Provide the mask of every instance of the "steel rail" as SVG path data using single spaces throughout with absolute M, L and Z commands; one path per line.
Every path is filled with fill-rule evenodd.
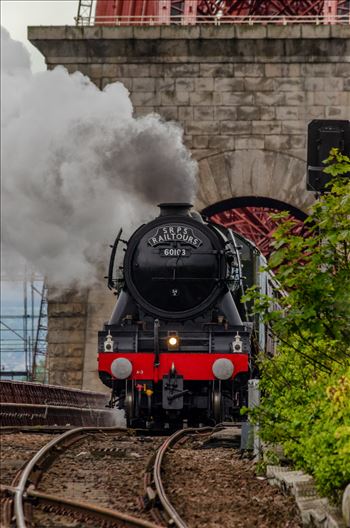
M 29 488 L 25 494 L 30 497 L 41 503 L 48 505 L 60 506 L 85 514 L 89 514 L 104 520 L 107 521 L 122 522 L 131 527 L 142 528 L 161 528 L 160 526 L 148 521 L 120 512 L 120 511 L 98 506 L 90 502 L 72 500 L 49 494 L 39 492 L 33 489 Z
M 187 524 L 181 517 L 171 503 L 166 495 L 162 481 L 161 473 L 163 457 L 168 449 L 179 441 L 184 436 L 196 433 L 206 433 L 211 431 L 213 427 L 205 427 L 201 428 L 189 428 L 178 431 L 168 438 L 159 448 L 156 455 L 153 468 L 153 479 L 157 494 L 162 506 L 171 520 L 169 521 L 173 523 L 179 528 L 188 528 Z
M 21 471 L 18 471 L 12 481 L 10 486 L 1 484 L 0 489 L 1 497 L 5 499 L 2 501 L 2 505 L 1 518 L 0 525 L 6 527 L 6 528 L 11 526 L 12 514 L 12 504 L 13 500 L 12 496 L 14 496 L 16 489 L 21 473 Z
M 17 528 L 27 528 L 27 525 L 25 521 L 23 501 L 29 484 L 31 476 L 36 472 L 43 471 L 45 458 L 48 458 L 54 449 L 61 451 L 63 447 L 67 447 L 79 439 L 89 433 L 106 432 L 126 432 L 127 428 L 115 427 L 81 427 L 70 430 L 57 437 L 52 440 L 40 449 L 28 463 L 21 474 L 18 484 L 15 489 L 14 506 L 14 511 Z M 35 480 L 39 480 L 38 474 Z

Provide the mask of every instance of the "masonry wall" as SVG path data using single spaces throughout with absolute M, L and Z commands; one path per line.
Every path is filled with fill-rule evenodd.
M 86 334 L 87 316 L 87 308 L 88 292 L 58 291 L 49 288 L 48 311 L 48 359 L 49 383 L 66 386 L 82 387 L 82 374 L 84 366 Z
M 99 27 L 87 28 L 65 27 L 43 27 L 29 28 L 29 39 L 45 56 L 48 69 L 62 63 L 71 73 L 78 70 L 87 75 L 102 89 L 111 82 L 122 81 L 129 90 L 136 117 L 156 110 L 166 119 L 178 121 L 183 126 L 186 143 L 199 163 L 199 189 L 196 205 L 198 209 L 235 196 L 263 196 L 278 199 L 306 211 L 313 198 L 305 189 L 306 132 L 308 121 L 317 118 L 350 119 L 350 26 L 232 26 L 217 27 Z M 81 349 L 81 359 L 76 347 L 74 362 L 69 350 L 74 343 L 69 334 L 57 336 L 52 329 L 59 325 L 60 314 L 50 310 L 49 331 L 49 348 L 54 382 L 101 389 L 96 377 L 95 339 L 91 332 L 96 320 L 96 305 L 87 299 L 81 314 L 81 321 L 85 321 L 85 340 Z M 112 300 L 101 292 L 96 292 L 99 318 L 107 320 Z M 57 366 L 63 353 L 66 358 L 65 365 L 69 368 L 70 356 L 76 374 L 62 377 Z M 67 323 L 67 317 L 62 315 L 62 329 Z

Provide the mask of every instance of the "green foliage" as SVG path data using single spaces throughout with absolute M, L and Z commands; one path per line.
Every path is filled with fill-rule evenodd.
M 263 373 L 261 385 L 264 396 L 262 405 L 254 412 L 255 419 L 259 420 L 261 433 L 265 441 L 283 445 L 285 454 L 292 459 L 296 467 L 303 469 L 314 476 L 320 491 L 335 499 L 350 480 L 350 367 L 337 366 L 331 374 L 320 371 L 302 356 L 287 345 L 282 345 L 275 359 L 268 361 L 262 360 Z M 305 353 L 312 354 L 312 350 L 304 349 Z
M 42 358 L 37 362 L 35 372 L 35 377 L 34 381 L 42 383 L 47 383 L 47 379 L 46 364 L 45 359 Z
M 290 234 L 292 223 L 286 220 L 275 232 L 274 252 L 266 269 L 274 270 L 279 284 L 279 307 L 276 309 L 276 300 L 261 294 L 257 288 L 250 290 L 245 300 L 253 303 L 255 313 L 259 313 L 269 325 L 279 342 L 278 351 L 273 359 L 262 356 L 259 360 L 262 376 L 261 385 L 263 393 L 261 405 L 253 412 L 254 418 L 259 420 L 263 439 L 270 442 L 282 444 L 286 453 L 294 462 L 296 466 L 314 475 L 316 483 L 321 492 L 335 498 L 350 480 L 350 260 L 349 256 L 350 240 L 350 180 L 340 175 L 350 172 L 350 159 L 340 154 L 337 149 L 333 149 L 326 161 L 329 165 L 326 169 L 332 176 L 328 192 L 321 196 L 314 205 L 306 222 L 309 237 Z
M 329 156 L 323 163 L 329 165 L 325 168 L 324 172 L 330 174 L 335 177 L 339 175 L 345 174 L 350 172 L 350 158 L 342 154 L 339 150 L 340 149 L 332 148 Z

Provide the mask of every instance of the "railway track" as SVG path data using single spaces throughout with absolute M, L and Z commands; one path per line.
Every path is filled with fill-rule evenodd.
M 45 474 L 55 462 L 60 457 L 74 445 L 79 444 L 90 435 L 102 434 L 115 436 L 129 434 L 124 428 L 77 428 L 68 431 L 51 440 L 38 451 L 25 466 L 23 470 L 17 473 L 10 486 L 2 485 L 1 489 L 4 515 L 3 520 L 4 526 L 11 527 L 13 517 L 17 528 L 25 528 L 36 524 L 35 519 L 35 511 L 41 509 L 50 517 L 55 516 L 66 517 L 76 519 L 87 525 L 98 526 L 119 526 L 153 528 L 160 528 L 157 524 L 115 509 L 108 508 L 88 501 L 70 499 L 55 493 L 43 492 L 37 488 Z
M 151 459 L 146 470 L 144 482 L 144 488 L 146 500 L 146 504 L 151 506 L 153 515 L 157 521 L 161 522 L 167 526 L 174 525 L 179 528 L 187 528 L 187 524 L 181 517 L 173 505 L 168 495 L 165 491 L 162 479 L 163 463 L 166 453 L 179 442 L 187 439 L 190 435 L 207 434 L 212 431 L 211 427 L 185 429 L 178 431 L 164 441 Z
M 161 470 L 163 477 L 163 490 L 166 496 L 171 498 L 171 507 L 176 511 L 177 517 L 176 526 L 184 528 L 212 528 L 221 527 L 250 528 L 254 526 L 261 528 L 301 528 L 302 524 L 294 497 L 281 493 L 268 483 L 267 478 L 255 476 L 255 462 L 237 448 L 238 427 L 215 429 L 207 435 L 189 434 L 168 446 L 161 463 Z
M 0 439 L 1 445 L 0 455 L 1 475 L 1 508 L 0 527 L 7 526 L 12 515 L 11 510 L 13 501 L 11 499 L 12 495 L 8 493 L 7 488 L 10 486 L 16 486 L 18 482 L 18 478 L 21 473 L 21 469 L 35 454 L 38 450 L 49 442 L 52 438 L 52 432 L 44 431 L 26 431 L 20 432 L 11 428 L 1 428 L 1 435 Z
M 116 526 L 154 528 L 173 526 L 180 528 L 222 526 L 248 527 L 253 526 L 298 528 L 300 524 L 293 511 L 294 501 L 289 497 L 284 497 L 276 490 L 256 478 L 250 464 L 241 459 L 237 450 L 215 444 L 217 429 L 207 428 L 179 430 L 168 438 L 145 436 L 143 431 L 114 428 L 76 428 L 58 435 L 38 450 L 28 463 L 15 476 L 10 485 L 3 485 L 1 489 L 3 508 L 2 526 L 16 528 L 71 526 L 72 520 L 82 527 L 112 527 Z
M 75 445 L 81 446 L 81 442 L 96 435 L 112 436 L 125 438 L 125 434 L 135 439 L 135 432 L 120 428 L 75 428 L 57 436 L 37 451 L 21 472 L 16 473 L 11 485 L 2 485 L 1 490 L 3 501 L 3 525 L 11 527 L 11 519 L 15 518 L 15 525 L 19 528 L 24 528 L 37 525 L 35 512 L 39 509 L 43 511 L 44 515 L 62 519 L 67 516 L 78 520 L 88 526 L 98 523 L 98 526 L 119 526 L 153 528 L 171 525 L 183 528 L 187 526 L 178 514 L 164 490 L 162 479 L 164 455 L 175 445 L 191 435 L 208 433 L 211 428 L 181 430 L 164 440 L 159 447 L 153 448 L 154 440 L 149 437 L 137 436 L 144 443 L 151 443 L 152 456 L 148 450 L 148 460 L 144 480 L 144 488 L 145 498 L 139 503 L 147 507 L 144 509 L 150 511 L 154 520 L 148 520 L 113 508 L 108 508 L 86 500 L 77 500 L 54 493 L 42 492 L 39 486 L 46 474 L 56 461 Z M 159 444 L 158 436 L 156 442 Z

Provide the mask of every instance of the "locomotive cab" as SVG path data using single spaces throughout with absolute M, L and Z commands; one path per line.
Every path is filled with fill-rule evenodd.
M 112 403 L 125 410 L 128 425 L 143 426 L 151 424 L 177 426 L 185 420 L 190 424 L 210 423 L 239 418 L 239 410 L 246 402 L 246 387 L 249 375 L 249 360 L 251 352 L 251 323 L 243 322 L 237 304 L 242 281 L 239 250 L 235 236 L 231 231 L 207 222 L 197 213 L 191 213 L 191 204 L 160 204 L 160 216 L 139 228 L 126 243 L 121 278 L 114 278 L 114 261 L 120 238 L 120 233 L 113 248 L 109 271 L 109 286 L 118 291 L 118 299 L 110 319 L 99 335 L 98 343 L 100 379 L 112 389 Z

